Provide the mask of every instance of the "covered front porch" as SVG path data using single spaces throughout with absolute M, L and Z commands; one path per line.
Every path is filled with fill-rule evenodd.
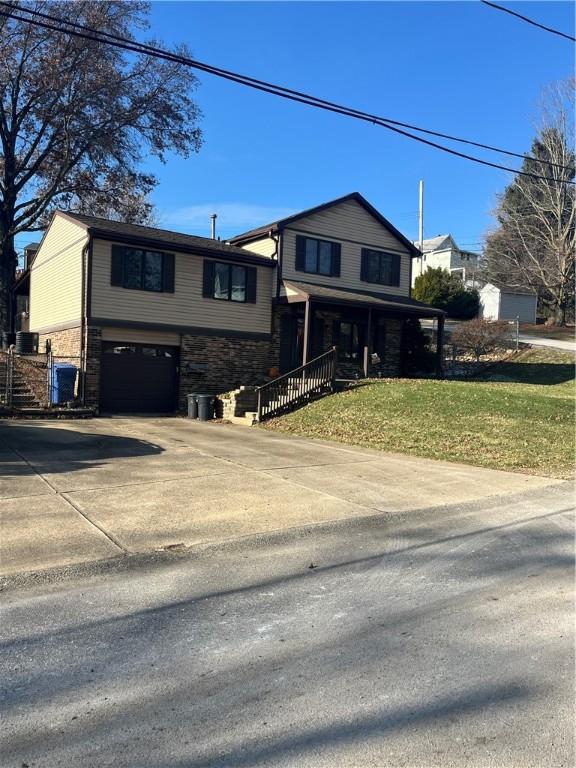
M 297 368 L 334 347 L 337 351 L 337 377 L 345 380 L 363 377 L 392 377 L 401 375 L 401 353 L 404 324 L 407 319 L 435 318 L 437 322 L 436 341 L 436 374 L 441 376 L 443 371 L 444 312 L 406 297 L 388 296 L 326 287 L 302 282 L 284 281 L 283 294 L 275 306 L 274 337 L 280 374 Z

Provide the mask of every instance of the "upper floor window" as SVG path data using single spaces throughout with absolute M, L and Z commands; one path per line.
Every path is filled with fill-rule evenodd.
M 367 282 L 390 286 L 400 286 L 400 275 L 401 255 L 368 249 L 362 249 L 361 258 L 361 280 Z
M 245 303 L 256 303 L 256 287 L 257 271 L 255 267 L 205 260 L 204 264 L 203 287 L 203 297 Z
M 340 276 L 341 252 L 341 247 L 339 243 L 298 235 L 296 237 L 296 270 L 312 274 L 316 274 L 328 276 Z
M 174 292 L 174 254 L 145 250 L 126 246 L 112 245 L 111 272 L 111 285 L 118 286 L 129 289 L 157 292 Z

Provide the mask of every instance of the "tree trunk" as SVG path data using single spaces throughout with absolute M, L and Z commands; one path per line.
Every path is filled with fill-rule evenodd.
M 555 306 L 554 315 L 554 325 L 562 327 L 566 325 L 566 308 L 564 304 L 559 303 Z
M 12 331 L 14 322 L 13 311 L 13 301 L 12 290 L 15 277 L 17 258 L 14 246 L 14 239 L 11 235 L 0 239 L 0 331 Z

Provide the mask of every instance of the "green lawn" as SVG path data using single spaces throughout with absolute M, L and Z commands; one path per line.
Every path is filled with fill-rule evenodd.
M 317 401 L 295 412 L 265 423 L 264 428 L 395 452 L 467 463 L 482 466 L 561 478 L 572 478 L 574 470 L 574 355 L 553 350 L 532 350 L 518 352 L 507 362 L 492 367 L 481 380 L 423 380 L 393 379 L 366 383 L 344 392 Z

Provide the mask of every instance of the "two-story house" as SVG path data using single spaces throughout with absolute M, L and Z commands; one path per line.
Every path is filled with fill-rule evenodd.
M 259 384 L 280 372 L 288 371 L 336 345 L 341 374 L 382 372 L 385 376 L 399 374 L 402 329 L 405 318 L 438 317 L 441 330 L 444 313 L 410 298 L 412 261 L 420 252 L 357 192 L 234 238 L 226 242 L 76 214 L 56 212 L 30 265 L 29 330 L 39 334 L 40 350 L 48 342 L 54 355 L 77 359 L 81 370 L 79 389 L 85 402 L 106 411 L 172 411 L 183 406 L 189 392 L 218 394 L 242 385 Z
M 458 274 L 467 287 L 476 287 L 479 258 L 479 254 L 460 249 L 450 234 L 447 234 L 424 240 L 422 246 L 422 256 L 415 261 L 412 277 L 412 287 L 417 276 L 428 269 L 440 267 L 452 273 Z

